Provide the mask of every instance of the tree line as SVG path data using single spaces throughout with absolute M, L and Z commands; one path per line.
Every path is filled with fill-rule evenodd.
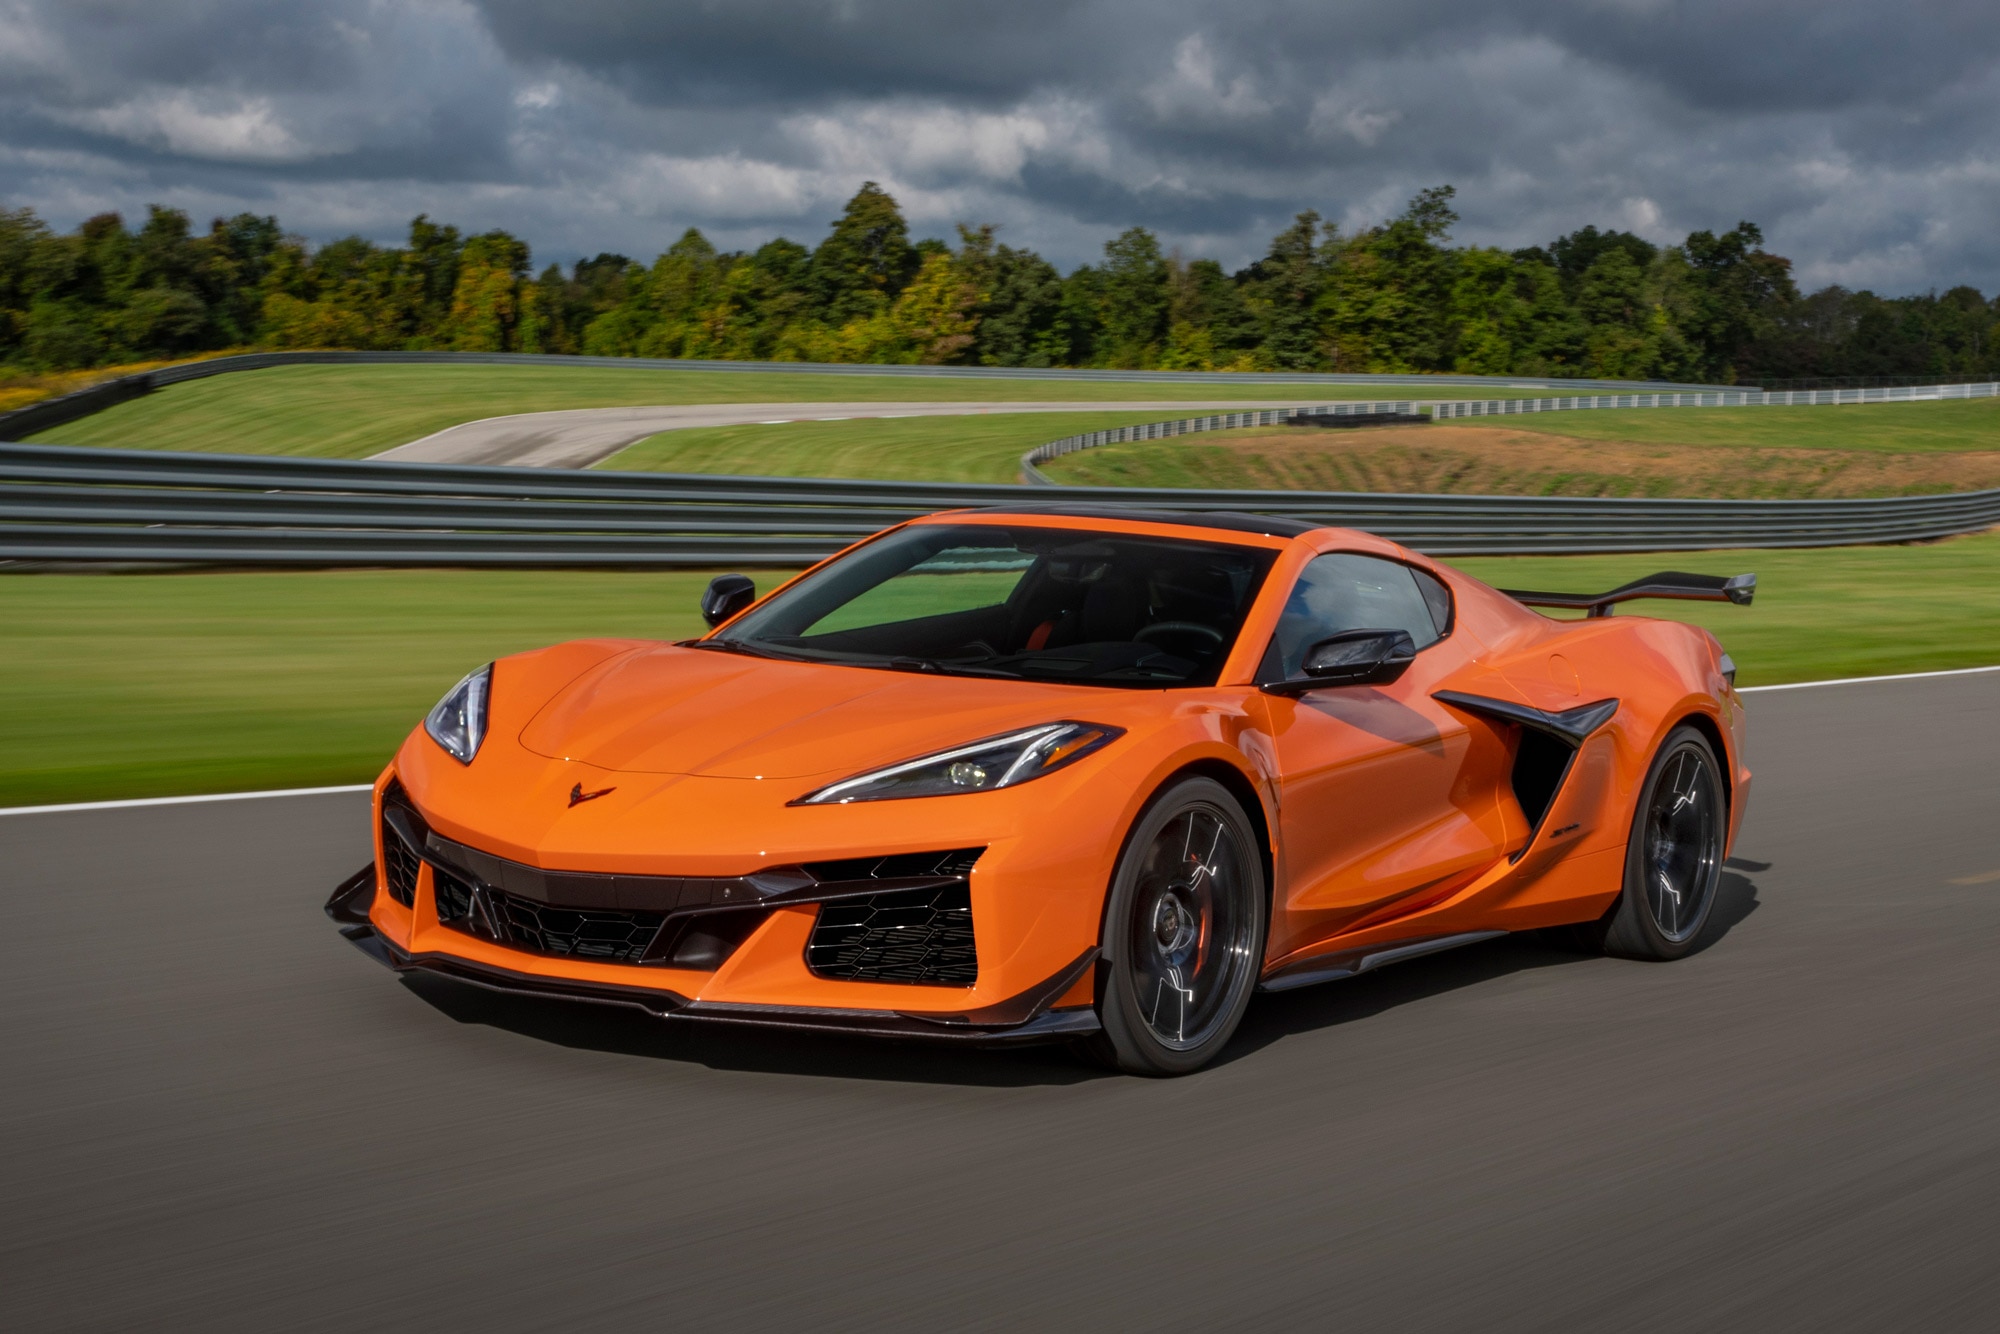
M 1063 273 L 1035 252 L 1000 242 L 993 226 L 959 226 L 955 240 L 912 239 L 895 199 L 872 182 L 863 185 L 816 248 L 780 237 L 752 251 L 720 251 L 692 227 L 649 264 L 611 253 L 534 273 L 529 245 L 502 230 L 470 235 L 419 215 L 401 247 L 350 237 L 316 247 L 284 232 L 276 218 L 241 214 L 196 235 L 185 212 L 155 206 L 135 229 L 111 212 L 59 234 L 26 209 L 0 210 L 0 365 L 59 371 L 235 348 L 455 349 L 678 358 L 1264 371 L 1421 372 L 1738 382 L 1784 377 L 1987 376 L 2000 372 L 2000 303 L 1969 287 L 1892 299 L 1831 286 L 1805 296 L 1752 222 L 1661 247 L 1628 232 L 1584 227 L 1543 246 L 1512 250 L 1451 244 L 1453 188 L 1427 188 L 1384 224 L 1347 232 L 1312 211 L 1300 213 L 1257 261 L 1237 271 L 1165 250 L 1150 230 L 1132 226 L 1105 244 L 1102 261 Z

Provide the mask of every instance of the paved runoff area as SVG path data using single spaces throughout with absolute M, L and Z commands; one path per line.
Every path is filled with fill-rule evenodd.
M 633 1014 L 398 979 L 341 940 L 319 909 L 330 888 L 368 858 L 365 795 L 349 793 L 27 815 L 1 820 L 0 1324 L 12 1329 L 1215 1328 L 1928 1330 L 1990 1328 L 2000 1295 L 2000 863 L 1992 758 L 2000 748 L 2000 674 L 1766 692 L 1751 697 L 1756 797 L 1705 948 L 1676 965 L 1582 958 L 1515 937 L 1258 1002 L 1221 1065 L 1180 1082 L 1108 1077 L 1052 1051 L 986 1053 L 679 1029 Z

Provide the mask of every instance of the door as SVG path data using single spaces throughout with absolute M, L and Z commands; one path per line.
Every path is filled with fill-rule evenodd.
M 1351 553 L 1328 553 L 1306 565 L 1292 591 L 1259 674 L 1260 682 L 1297 678 L 1310 645 L 1347 629 L 1399 629 L 1410 633 L 1420 652 L 1393 683 L 1323 687 L 1295 697 L 1263 694 L 1279 775 L 1279 816 L 1284 888 L 1272 925 L 1272 961 L 1344 932 L 1388 922 L 1442 900 L 1502 857 L 1506 826 L 1498 800 L 1509 757 L 1490 729 L 1473 730 L 1465 720 L 1429 697 L 1444 679 L 1470 666 L 1475 648 L 1467 634 L 1453 635 L 1450 591 L 1433 576 L 1398 562 Z

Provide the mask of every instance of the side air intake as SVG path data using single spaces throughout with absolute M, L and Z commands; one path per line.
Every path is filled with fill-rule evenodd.
M 1566 777 L 1577 752 L 1587 738 L 1615 717 L 1621 703 L 1616 697 L 1562 711 L 1546 711 L 1510 701 L 1452 691 L 1438 691 L 1432 697 L 1451 707 L 1522 728 L 1510 782 L 1531 829 L 1536 832 Z

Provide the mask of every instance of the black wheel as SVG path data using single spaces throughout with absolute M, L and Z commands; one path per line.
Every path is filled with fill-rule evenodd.
M 1190 1073 L 1213 1060 L 1236 1030 L 1255 986 L 1263 952 L 1267 912 L 1262 861 L 1253 827 L 1232 795 L 1213 780 L 1192 777 L 1164 791 L 1140 818 L 1115 873 L 1105 917 L 1098 1008 L 1102 1031 L 1092 1050 L 1099 1058 L 1127 1073 L 1161 1076 Z
M 1655 758 L 1640 794 L 1629 843 L 1623 892 L 1603 924 L 1602 948 L 1608 953 L 1634 959 L 1673 960 L 1691 951 L 1709 919 L 1722 867 L 1729 814 L 1719 764 L 1707 739 L 1696 728 L 1682 727 L 1670 734 Z

